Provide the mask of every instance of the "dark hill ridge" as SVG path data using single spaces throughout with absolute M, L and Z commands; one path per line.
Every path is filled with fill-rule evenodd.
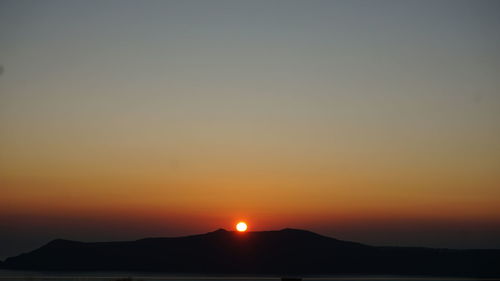
M 147 238 L 135 241 L 119 242 L 104 242 L 88 243 L 58 239 L 51 242 L 34 251 L 9 258 L 3 263 L 2 268 L 29 270 L 110 270 L 141 271 L 159 271 L 172 273 L 245 274 L 301 274 L 305 275 L 330 274 L 405 274 L 460 276 L 500 276 L 500 250 L 458 250 L 402 247 L 376 247 L 331 238 L 307 231 L 293 229 L 240 233 L 221 229 L 216 231 L 198 235 L 170 238 Z

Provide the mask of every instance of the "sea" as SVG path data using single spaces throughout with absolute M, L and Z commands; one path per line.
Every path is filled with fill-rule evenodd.
M 159 281 L 257 281 L 280 281 L 282 276 L 215 276 L 193 275 L 173 275 L 158 273 L 109 272 L 47 272 L 25 271 L 0 270 L 0 281 L 5 281 L 9 280 L 16 281 L 113 281 L 146 281 L 150 280 Z M 300 276 L 303 281 L 470 281 L 474 280 L 483 281 L 500 281 L 500 278 L 465 278 L 443 277 L 413 276 L 337 276 Z M 299 277 L 297 276 L 286 276 L 289 277 Z

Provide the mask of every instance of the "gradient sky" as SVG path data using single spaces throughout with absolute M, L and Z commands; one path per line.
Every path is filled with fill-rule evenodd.
M 305 228 L 334 237 L 379 245 L 416 245 L 465 248 L 486 247 L 500 248 L 500 14 L 499 1 L 289 1 L 10 1 L 0 0 L 0 145 L 0 259 L 32 249 L 56 237 L 88 241 L 180 235 L 233 227 L 235 220 L 246 219 L 253 230 L 279 229 L 285 227 Z

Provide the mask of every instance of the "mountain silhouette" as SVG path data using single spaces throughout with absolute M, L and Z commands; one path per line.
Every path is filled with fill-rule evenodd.
M 349 274 L 392 274 L 448 276 L 500 276 L 500 250 L 461 250 L 406 247 L 376 247 L 327 237 L 309 231 L 293 229 L 240 233 L 221 229 L 210 233 L 189 236 L 170 238 L 148 238 L 134 241 L 120 242 L 100 242 L 88 243 L 57 239 L 31 252 L 8 258 L 3 262 L 2 267 L 8 269 L 33 270 L 101 270 L 158 271 L 172 273 L 228 274 L 269 274 L 292 275 Z

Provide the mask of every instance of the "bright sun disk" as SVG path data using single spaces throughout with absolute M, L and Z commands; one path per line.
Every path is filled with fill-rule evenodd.
M 245 232 L 247 229 L 247 224 L 244 222 L 239 222 L 236 226 L 237 231 L 241 232 Z

